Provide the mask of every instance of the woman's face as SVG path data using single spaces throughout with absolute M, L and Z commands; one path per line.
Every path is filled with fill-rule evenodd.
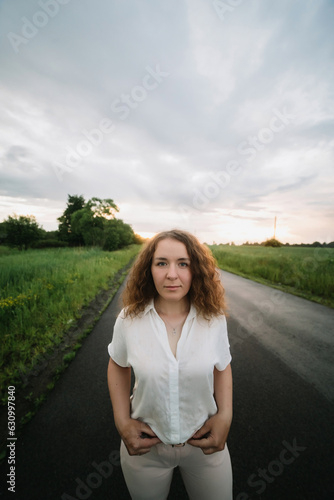
M 167 238 L 160 241 L 157 245 L 152 261 L 151 271 L 156 289 L 161 298 L 170 301 L 178 301 L 183 299 L 188 293 L 191 286 L 192 278 L 192 274 L 190 268 L 190 259 L 186 247 L 182 242 L 171 238 Z

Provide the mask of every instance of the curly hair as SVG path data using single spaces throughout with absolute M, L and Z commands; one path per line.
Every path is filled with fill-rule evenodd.
M 216 261 L 208 248 L 199 242 L 196 237 L 185 231 L 174 229 L 156 234 L 144 247 L 137 258 L 130 272 L 122 298 L 126 316 L 135 317 L 143 311 L 150 300 L 158 296 L 154 283 L 151 271 L 152 259 L 159 242 L 164 239 L 173 239 L 182 242 L 186 247 L 190 260 L 190 267 L 192 274 L 192 280 L 190 289 L 188 293 L 189 300 L 195 307 L 198 313 L 204 318 L 208 320 L 215 316 L 226 314 L 225 294 L 223 286 L 220 279 Z

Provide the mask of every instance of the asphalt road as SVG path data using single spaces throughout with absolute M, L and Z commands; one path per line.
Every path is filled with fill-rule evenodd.
M 329 309 L 230 274 L 222 273 L 230 310 L 228 321 L 234 382 L 234 417 L 228 441 L 233 467 L 235 500 L 330 500 L 334 498 L 333 473 L 334 468 L 333 449 L 334 440 L 333 377 L 334 310 Z M 1 468 L 1 498 L 12 498 L 22 500 L 129 500 L 118 459 L 120 440 L 114 426 L 106 379 L 108 358 L 107 347 L 112 335 L 112 329 L 119 307 L 117 295 L 94 328 L 77 355 L 37 414 L 27 426 L 15 444 L 16 471 L 16 493 L 9 493 L 3 480 L 9 472 L 6 462 Z M 177 469 L 174 475 L 169 500 L 182 500 L 187 498 Z

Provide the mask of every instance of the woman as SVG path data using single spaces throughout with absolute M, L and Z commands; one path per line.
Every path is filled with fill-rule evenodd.
M 143 249 L 131 271 L 123 298 L 124 308 L 116 320 L 112 341 L 108 347 L 110 358 L 108 369 L 108 382 L 116 427 L 121 437 L 121 464 L 126 483 L 133 500 L 162 500 L 167 498 L 174 469 L 178 465 L 190 500 L 232 500 L 232 469 L 226 442 L 232 419 L 232 377 L 230 363 L 231 359 L 226 326 L 224 293 L 214 259 L 208 249 L 192 235 L 184 231 L 172 230 L 157 234 Z M 131 399 L 131 366 L 136 378 Z

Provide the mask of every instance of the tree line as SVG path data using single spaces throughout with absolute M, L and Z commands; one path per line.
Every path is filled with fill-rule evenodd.
M 115 217 L 120 210 L 112 199 L 102 199 L 94 197 L 86 201 L 82 195 L 68 195 L 67 205 L 63 213 L 58 219 L 58 231 L 45 231 L 37 222 L 34 216 L 13 215 L 4 220 L 0 227 L 0 243 L 21 249 L 54 247 L 97 246 L 105 250 L 111 251 L 119 249 L 134 243 L 141 244 L 144 240 L 133 231 L 132 227 L 121 219 Z
M 309 244 L 309 243 L 292 244 L 288 243 L 283 243 L 278 240 L 274 238 L 272 238 L 260 243 L 248 243 L 250 242 L 243 243 L 243 245 L 248 246 L 263 246 L 280 247 L 284 246 L 289 247 L 313 247 L 334 248 L 334 241 L 332 242 L 327 243 L 325 242 L 321 243 L 317 241 L 314 242 Z

